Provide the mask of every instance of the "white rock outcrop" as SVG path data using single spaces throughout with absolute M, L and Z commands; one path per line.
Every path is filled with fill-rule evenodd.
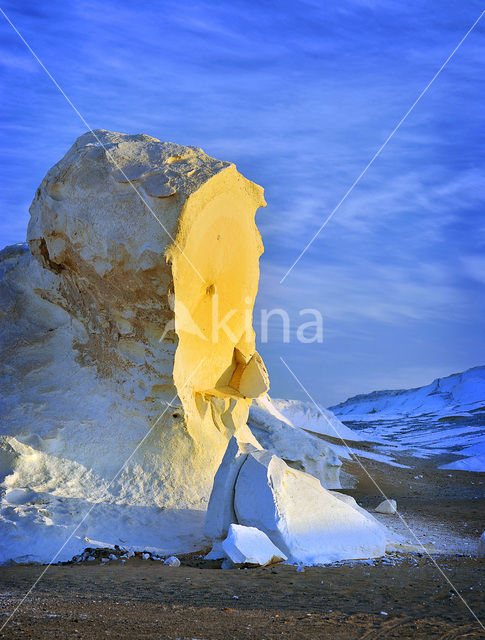
M 254 401 L 250 409 L 248 423 L 249 428 L 262 447 L 274 453 L 285 461 L 290 467 L 304 471 L 318 478 L 325 488 L 341 488 L 340 479 L 341 461 L 330 446 L 320 438 L 294 426 L 288 419 L 277 410 L 270 398 L 266 395 Z
M 0 506 L 1 561 L 22 556 L 46 562 L 93 502 L 100 504 L 63 551 L 62 559 L 78 553 L 85 539 L 105 541 L 109 532 L 134 545 L 141 537 L 134 520 L 145 533 L 145 543 L 153 546 L 160 535 L 160 509 L 176 509 L 184 520 L 183 535 L 173 550 L 189 550 L 202 542 L 201 515 L 206 508 L 214 477 L 232 434 L 245 427 L 251 399 L 267 392 L 269 384 L 264 365 L 255 348 L 251 319 L 258 283 L 262 244 L 254 219 L 257 208 L 264 205 L 263 190 L 239 174 L 234 165 L 211 158 L 198 148 L 163 142 L 145 135 L 125 135 L 101 130 L 81 136 L 63 158 L 47 173 L 33 200 L 26 244 L 9 247 L 0 252 L 0 384 L 2 391 L 0 457 L 0 481 L 3 492 L 35 489 L 35 498 L 14 506 L 6 499 Z M 197 515 L 192 537 L 187 533 L 187 509 Z
M 272 398 L 271 402 L 272 406 L 272 411 L 282 419 L 287 421 L 295 427 L 324 436 L 335 438 L 340 441 L 348 441 L 352 447 L 354 443 L 365 439 L 362 435 L 343 424 L 335 414 L 330 410 L 323 407 L 316 407 L 314 403 L 310 402 L 304 402 L 296 400 Z
M 262 189 L 239 174 L 234 165 L 208 157 L 201 149 L 162 142 L 145 135 L 130 136 L 101 130 L 83 135 L 43 179 L 32 204 L 26 243 L 0 251 L 0 385 L 3 393 L 0 414 L 0 562 L 67 560 L 87 547 L 119 545 L 164 557 L 205 547 L 202 522 L 207 508 L 205 530 L 214 545 L 211 557 L 225 557 L 224 541 L 250 558 L 247 533 L 239 534 L 230 525 L 257 527 L 292 563 L 309 564 L 383 555 L 387 531 L 361 508 L 323 488 L 338 488 L 340 462 L 328 444 L 298 429 L 276 411 L 267 398 L 270 380 L 256 348 L 251 314 L 258 287 L 261 239 L 255 223 L 255 211 L 265 204 Z M 257 398 L 262 401 L 255 407 L 248 427 L 249 407 Z M 305 410 L 304 424 L 316 417 Z
M 287 558 L 285 554 L 273 544 L 266 534 L 254 527 L 249 527 L 235 524 L 231 524 L 228 533 L 227 537 L 222 543 L 223 550 L 228 559 L 235 565 L 240 564 L 250 564 L 264 566 L 285 561 Z
M 241 437 L 241 431 L 231 438 L 220 466 L 215 476 L 206 516 L 205 521 L 204 533 L 213 545 L 211 552 L 205 557 L 208 559 L 219 559 L 224 557 L 224 552 L 222 548 L 222 541 L 228 534 L 230 525 L 236 522 L 233 500 L 236 480 L 242 465 L 247 458 L 249 452 L 261 450 L 261 446 L 247 429 L 244 434 L 249 442 L 242 442 L 237 439 Z
M 384 514 L 393 515 L 397 513 L 397 504 L 396 500 L 392 499 L 385 499 L 375 508 L 375 512 Z
M 268 535 L 272 542 L 286 554 L 292 563 L 308 565 L 323 564 L 338 560 L 377 557 L 385 554 L 388 537 L 384 528 L 362 510 L 358 510 L 332 495 L 317 479 L 303 472 L 288 467 L 283 461 L 267 451 L 249 453 L 238 475 L 235 487 L 234 506 L 238 523 L 258 528 Z
M 325 489 L 317 478 L 288 466 L 284 461 L 268 451 L 250 445 L 238 444 L 234 437 L 230 442 L 220 470 L 217 474 L 206 518 L 206 531 L 214 546 L 208 558 L 222 558 L 226 555 L 222 538 L 234 523 L 255 528 L 265 533 L 275 546 L 288 557 L 288 562 L 303 565 L 326 564 L 337 560 L 366 558 L 383 556 L 388 548 L 399 548 L 399 541 L 377 520 L 358 505 L 352 497 Z M 224 509 L 220 501 L 225 501 Z

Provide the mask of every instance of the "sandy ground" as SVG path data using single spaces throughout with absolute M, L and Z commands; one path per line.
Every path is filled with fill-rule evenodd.
M 401 515 L 431 554 L 391 554 L 380 560 L 341 563 L 325 567 L 309 568 L 299 574 L 294 567 L 281 565 L 265 568 L 221 570 L 215 562 L 205 562 L 196 555 L 184 557 L 181 568 L 166 568 L 156 561 L 133 558 L 124 565 L 118 563 L 51 566 L 11 619 L 10 615 L 44 568 L 37 566 L 0 567 L 1 638 L 138 638 L 219 640 L 244 639 L 397 638 L 430 639 L 485 638 L 485 632 L 472 614 L 485 621 L 485 560 L 476 557 L 478 535 L 485 529 L 485 474 L 437 471 L 423 463 L 412 468 L 400 469 L 365 460 L 366 468 L 386 494 L 397 499 Z M 349 492 L 364 506 L 371 509 L 382 499 L 375 486 L 355 463 L 347 463 L 347 469 L 358 476 L 359 484 Z M 412 541 L 417 541 L 397 516 L 379 516 L 382 521 Z M 455 593 L 450 581 L 465 601 Z

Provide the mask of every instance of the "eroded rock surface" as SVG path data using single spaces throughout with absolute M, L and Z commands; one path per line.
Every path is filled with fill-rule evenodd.
M 312 472 L 315 486 L 339 487 L 340 461 L 328 445 L 295 427 L 275 410 L 268 397 L 269 379 L 263 362 L 256 350 L 251 314 L 258 287 L 261 239 L 254 220 L 257 208 L 265 205 L 262 189 L 239 174 L 233 164 L 212 159 L 199 149 L 161 142 L 148 136 L 97 131 L 83 135 L 45 177 L 33 200 L 26 244 L 13 245 L 0 252 L 0 383 L 2 390 L 0 453 L 0 561 L 51 561 L 70 558 L 87 547 L 120 545 L 128 549 L 144 548 L 163 555 L 199 549 L 213 541 L 212 557 L 224 557 L 222 545 L 234 522 L 251 519 L 250 510 L 263 504 L 246 491 L 249 511 L 244 514 L 240 496 L 251 460 L 275 453 L 296 468 Z M 261 399 L 248 426 L 248 408 L 257 397 Z M 255 481 L 254 490 L 264 494 L 265 483 Z M 272 464 L 289 470 L 284 461 L 275 457 Z M 202 525 L 207 506 L 206 537 Z M 326 492 L 338 507 L 343 503 Z

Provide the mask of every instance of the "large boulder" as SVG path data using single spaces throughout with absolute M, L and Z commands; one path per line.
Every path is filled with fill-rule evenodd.
M 266 533 L 273 543 L 287 555 L 290 562 L 306 565 L 324 564 L 338 560 L 377 557 L 384 555 L 390 536 L 384 527 L 362 509 L 353 507 L 323 488 L 319 480 L 303 472 L 291 468 L 282 460 L 267 451 L 256 451 L 248 454 L 237 477 L 234 496 L 234 508 L 238 524 L 255 527 Z
M 84 520 L 74 548 L 70 543 L 61 554 L 64 559 L 88 539 L 132 542 L 139 539 L 132 513 L 128 519 L 123 509 L 136 508 L 147 538 L 154 542 L 154 513 L 166 508 L 202 513 L 206 507 L 215 474 L 232 435 L 246 424 L 251 399 L 268 391 L 268 376 L 256 350 L 251 322 L 253 304 L 257 291 L 262 244 L 254 219 L 257 208 L 264 205 L 263 190 L 240 175 L 233 164 L 210 158 L 201 149 L 163 142 L 145 135 L 126 135 L 99 130 L 81 136 L 63 158 L 48 172 L 34 196 L 26 244 L 9 247 L 0 253 L 0 385 L 2 389 L 0 460 L 0 481 L 6 491 L 34 487 L 38 498 L 21 506 L 2 502 L 0 532 L 3 542 L 0 561 L 28 554 L 41 534 L 56 540 L 33 553 L 30 559 L 51 560 L 51 550 L 82 517 L 93 500 L 117 512 L 103 527 L 98 513 Z M 197 515 L 192 535 L 179 540 L 176 552 L 201 544 L 201 518 Z

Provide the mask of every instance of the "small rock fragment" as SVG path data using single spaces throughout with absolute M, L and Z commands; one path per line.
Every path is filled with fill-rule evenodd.
M 375 512 L 380 513 L 392 515 L 397 513 L 397 505 L 396 500 L 392 499 L 386 499 L 379 504 L 375 509 Z
M 163 564 L 167 566 L 174 567 L 180 567 L 180 560 L 175 556 L 171 556 L 167 558 L 166 558 Z
M 235 524 L 230 524 L 227 537 L 222 543 L 222 547 L 224 552 L 231 561 L 236 564 L 253 564 L 263 566 L 283 561 L 288 558 L 281 550 L 276 547 L 267 535 L 260 530 L 254 527 Z

